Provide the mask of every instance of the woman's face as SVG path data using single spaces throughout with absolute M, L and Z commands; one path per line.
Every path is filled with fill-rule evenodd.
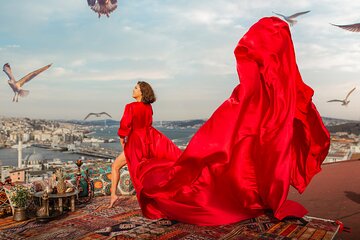
M 138 100 L 139 99 L 141 99 L 142 95 L 140 87 L 138 84 L 136 84 L 133 90 L 132 97 Z

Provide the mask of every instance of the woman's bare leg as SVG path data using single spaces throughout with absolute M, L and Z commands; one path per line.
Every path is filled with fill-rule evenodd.
M 120 177 L 120 169 L 126 164 L 126 160 L 124 152 L 122 152 L 115 160 L 113 164 L 112 163 L 111 180 L 111 195 L 109 208 L 112 208 L 114 204 L 118 198 L 117 194 L 116 196 L 116 191 Z

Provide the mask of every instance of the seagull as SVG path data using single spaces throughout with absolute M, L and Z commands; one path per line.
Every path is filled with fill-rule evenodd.
M 354 32 L 360 32 L 360 23 L 351 24 L 347 25 L 338 25 L 330 23 L 332 25 L 346 30 Z
M 332 100 L 326 101 L 329 102 L 342 102 L 342 105 L 345 106 L 349 104 L 350 100 L 347 100 L 350 95 L 356 88 L 355 86 L 347 95 L 345 99 L 343 100 L 334 99 Z
M 99 13 L 98 14 L 99 19 L 102 13 L 108 17 L 109 17 L 109 14 L 114 11 L 117 7 L 117 0 L 87 0 L 88 4 L 93 11 L 97 13 Z
M 288 22 L 290 25 L 291 26 L 295 25 L 297 22 L 298 21 L 294 19 L 299 16 L 310 12 L 310 9 L 309 11 L 299 12 L 294 14 L 290 16 L 285 16 L 281 14 L 274 12 L 273 13 L 284 18 L 284 20 Z
M 16 99 L 16 102 L 18 102 L 18 96 L 24 97 L 28 95 L 30 91 L 22 89 L 22 86 L 29 81 L 42 72 L 48 69 L 52 64 L 47 65 L 28 74 L 22 78 L 20 80 L 16 81 L 12 73 L 11 67 L 10 67 L 9 63 L 5 63 L 3 67 L 3 70 L 5 73 L 9 78 L 8 83 L 13 90 L 15 94 L 13 98 L 13 103 Z
M 91 116 L 93 115 L 97 117 L 101 117 L 101 115 L 106 115 L 110 117 L 111 118 L 112 118 L 108 113 L 104 112 L 99 112 L 101 113 L 90 113 L 83 119 L 85 120 Z

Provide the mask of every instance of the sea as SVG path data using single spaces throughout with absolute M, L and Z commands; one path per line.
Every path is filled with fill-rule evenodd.
M 69 152 L 60 151 L 30 146 L 31 147 L 23 148 L 23 152 L 22 155 L 24 160 L 30 155 L 36 153 L 42 155 L 44 159 L 48 160 L 59 159 L 64 162 L 75 161 L 80 158 L 87 159 L 92 158 L 92 157 L 76 154 Z M 117 134 L 118 126 L 114 125 L 108 126 L 92 126 L 92 133 L 87 136 L 107 140 L 113 140 L 116 142 L 103 143 L 99 143 L 99 147 L 107 148 L 115 150 L 121 152 L 122 150 Z M 188 143 L 191 138 L 197 130 L 197 128 L 175 127 L 168 127 L 156 126 L 155 128 L 160 131 L 164 134 L 170 139 L 180 148 L 184 149 Z M 4 148 L 0 150 L 0 160 L 3 166 L 17 166 L 18 150 L 13 148 Z

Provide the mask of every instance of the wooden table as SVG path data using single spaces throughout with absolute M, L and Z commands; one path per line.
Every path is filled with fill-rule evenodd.
M 67 198 L 71 198 L 70 201 L 70 208 L 73 213 L 75 210 L 75 197 L 78 193 L 78 190 L 75 190 L 72 192 L 60 194 L 59 193 L 53 194 L 52 193 L 48 194 L 49 198 L 50 199 L 48 200 L 53 199 L 57 200 L 58 204 L 58 208 L 61 215 L 63 212 L 63 203 L 66 199 Z M 40 198 L 41 200 L 41 204 L 42 206 L 42 201 L 43 191 L 39 192 L 37 192 L 33 195 L 36 197 Z

